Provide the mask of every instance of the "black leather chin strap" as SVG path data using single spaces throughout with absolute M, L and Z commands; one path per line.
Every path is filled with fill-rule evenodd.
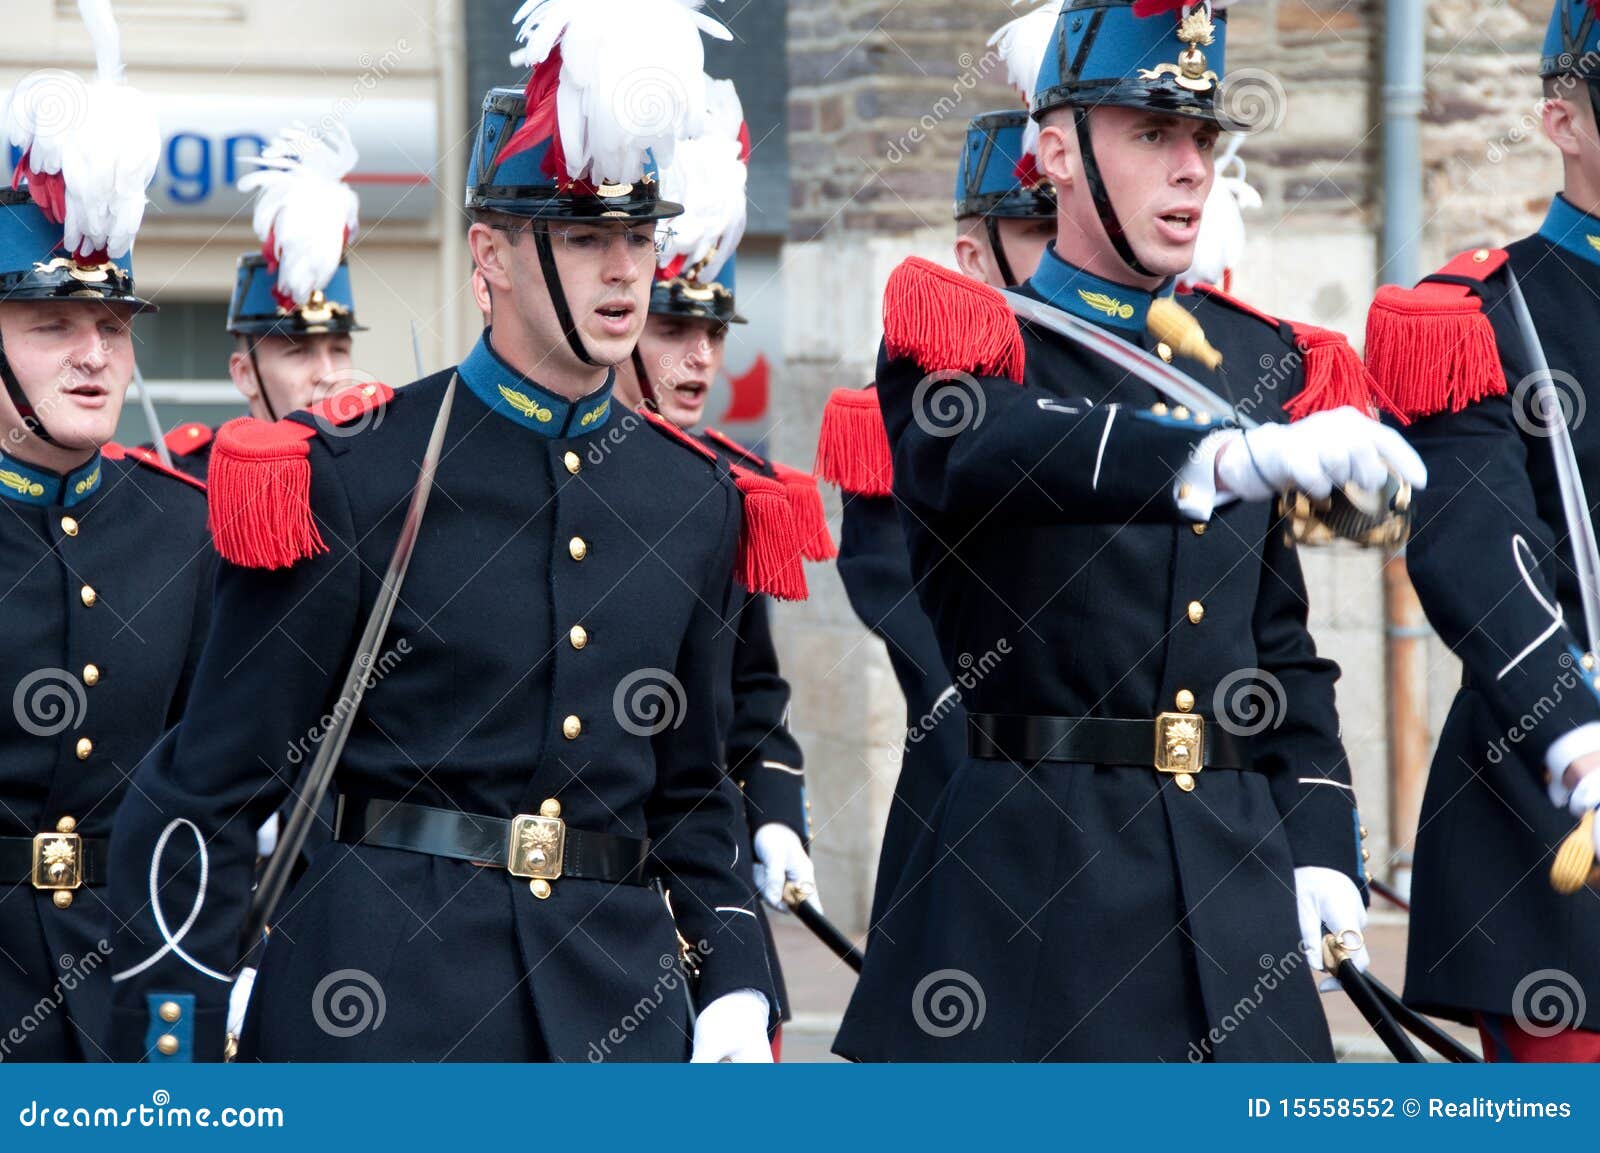
M 984 220 L 987 237 L 1000 274 L 1006 288 L 1016 287 L 1018 283 L 1008 259 L 1000 232 L 998 219 L 992 216 L 986 216 Z
M 594 367 L 607 367 L 591 356 L 578 333 L 560 278 L 548 229 L 541 227 L 535 227 L 531 230 L 535 243 L 542 273 L 560 325 L 570 348 L 582 362 Z
M 1074 110 L 1075 126 L 1086 180 L 1100 221 L 1116 253 L 1131 270 L 1141 276 L 1152 277 L 1160 276 L 1141 263 L 1128 241 L 1112 204 L 1093 150 L 1089 125 L 1089 107 L 1078 106 Z
M 659 404 L 655 389 L 648 375 L 643 358 L 636 344 L 631 353 L 632 363 L 640 389 L 642 401 L 654 411 L 659 411 Z
M 258 385 L 259 395 L 273 422 L 277 422 L 280 418 L 271 400 L 265 379 L 260 368 L 257 356 L 258 340 L 251 338 L 247 347 L 249 360 Z
M 46 443 L 59 446 L 59 442 L 50 434 L 17 380 L 5 351 L 2 337 L 0 337 L 0 379 L 3 383 L 8 395 L 30 433 Z

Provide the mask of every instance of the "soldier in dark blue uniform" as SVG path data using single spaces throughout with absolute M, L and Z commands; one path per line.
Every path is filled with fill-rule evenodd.
M 635 409 L 645 404 L 681 429 L 691 432 L 702 424 L 707 393 L 721 372 L 729 326 L 746 323 L 736 304 L 736 246 L 745 226 L 749 135 L 732 81 L 708 80 L 709 126 L 698 138 L 678 142 L 673 164 L 663 175 L 663 195 L 686 206 L 685 224 L 667 222 L 644 331 L 630 361 L 619 370 L 617 394 Z M 791 689 L 781 670 L 771 630 L 770 597 L 741 590 L 726 636 L 733 649 L 723 708 L 728 718 L 726 746 L 729 773 L 740 788 L 756 880 L 767 907 L 787 914 L 786 885 L 814 895 L 816 874 L 809 855 L 810 833 L 802 751 L 789 726 Z M 696 438 L 729 468 L 782 483 L 797 532 L 787 570 L 793 588 L 786 600 L 804 595 L 802 560 L 826 560 L 835 555 L 814 476 L 769 460 L 715 429 L 704 429 Z M 793 1016 L 764 909 L 759 910 L 774 965 L 781 1019 Z M 781 1032 L 774 1037 L 774 1054 L 781 1053 Z
M 453 376 L 459 378 L 434 492 L 386 639 L 337 767 L 335 836 L 277 910 L 240 1045 L 240 1060 L 771 1060 L 766 1031 L 776 999 L 737 834 L 716 716 L 723 621 L 735 572 L 761 590 L 764 518 L 786 508 L 780 487 L 763 479 L 736 482 L 713 456 L 660 420 L 623 425 L 611 394 L 612 366 L 628 356 L 644 323 L 658 222 L 679 209 L 660 198 L 655 165 L 689 129 L 701 67 L 697 15 L 662 3 L 645 25 L 619 25 L 609 5 L 588 0 L 547 23 L 548 5 L 532 10 L 515 61 L 534 67 L 528 87 L 488 93 L 468 177 L 469 244 L 492 292 L 493 324 L 459 367 L 395 391 L 372 385 L 272 423 L 245 419 L 223 427 L 212 462 L 212 519 L 222 557 L 213 633 L 184 723 L 152 756 L 115 839 L 113 902 L 128 929 L 119 936 L 116 1037 L 119 1057 L 215 1061 L 224 1055 L 223 1015 L 250 886 L 255 827 L 285 796 L 299 756 L 308 758 L 348 709 L 335 699 L 393 549 L 424 450 Z M 649 127 L 614 120 L 624 102 L 603 90 L 597 52 L 631 38 L 653 45 L 687 103 Z M 686 995 L 680 938 L 699 975 Z M 602 84 L 586 112 L 569 105 Z
M 1376 488 L 1391 469 L 1425 482 L 1414 453 L 1366 413 L 1367 390 L 1349 346 L 1277 322 L 1216 294 L 1190 304 L 1220 363 L 1188 327 L 1171 347 L 1145 329 L 1151 310 L 1171 315 L 1170 279 L 1188 266 L 1211 172 L 1224 25 L 1206 6 L 1142 17 L 1119 0 L 1080 0 L 1064 7 L 1037 83 L 1040 170 L 1056 187 L 1061 219 L 1055 243 L 1021 291 L 1163 357 L 1182 357 L 1189 373 L 1268 424 L 1243 432 L 1222 413 L 1193 412 L 1077 345 L 1017 320 L 996 292 L 924 262 L 909 261 L 889 281 L 878 383 L 912 568 L 947 666 L 981 671 L 967 697 L 970 746 L 905 867 L 873 944 L 835 1049 L 857 1059 L 1330 1060 L 1333 1050 L 1307 962 L 1320 965 L 1324 924 L 1357 952 L 1365 914 L 1359 821 L 1334 709 L 1335 665 L 1318 657 L 1308 632 L 1300 563 L 1270 498 L 1294 486 L 1318 498 L 1347 481 Z M 1262 362 L 1283 366 L 1274 388 L 1258 385 Z
M 0 874 L 0 1061 L 105 1060 L 109 1046 L 113 922 L 107 910 L 108 839 L 134 767 L 183 708 L 206 630 L 215 557 L 206 534 L 204 487 L 162 467 L 153 456 L 110 443 L 134 369 L 132 316 L 153 307 L 136 294 L 129 251 L 160 146 L 153 114 L 138 92 L 103 74 L 84 121 L 66 127 L 50 107 L 61 95 L 59 73 L 39 90 L 24 83 L 13 96 L 7 122 L 22 129 L 25 153 L 17 174 L 26 190 L 0 192 L 0 556 L 0 584 L 6 589 L 0 691 L 11 704 L 0 727 Z M 115 26 L 90 27 L 104 58 L 115 58 Z M 122 197 L 102 200 L 113 170 L 127 175 Z M 62 222 L 68 217 L 79 224 L 70 237 Z
M 1430 471 L 1431 485 L 1419 502 L 1407 565 L 1430 621 L 1464 663 L 1463 682 L 1440 737 L 1425 794 L 1416 844 L 1405 996 L 1416 1008 L 1478 1024 L 1489 1060 L 1600 1061 L 1600 916 L 1590 894 L 1559 895 L 1548 881 L 1550 858 L 1577 818 L 1600 805 L 1600 711 L 1593 647 L 1600 638 L 1586 637 L 1578 575 L 1529 342 L 1516 322 L 1508 294 L 1510 274 L 1520 283 L 1557 397 L 1568 416 L 1577 462 L 1591 502 L 1600 480 L 1600 428 L 1585 413 L 1587 380 L 1600 340 L 1600 141 L 1600 13 L 1584 0 L 1562 0 L 1554 9 L 1539 69 L 1545 83 L 1544 132 L 1562 153 L 1566 180 L 1537 232 L 1502 249 L 1482 248 L 1462 254 L 1414 290 L 1381 288 L 1369 318 L 1367 357 Z
M 345 247 L 358 229 L 358 195 L 344 180 L 358 157 L 345 129 L 336 123 L 321 138 L 298 126 L 287 129 L 261 154 L 262 170 L 245 175 L 239 188 L 258 193 L 254 222 L 263 250 L 239 257 L 226 326 L 236 345 L 228 363 L 229 376 L 247 402 L 250 416 L 271 422 L 355 384 L 359 375 L 352 362 L 353 334 L 366 330 L 358 321 Z M 196 421 L 173 428 L 164 438 L 176 468 L 205 480 L 215 431 Z
M 918 600 L 897 509 L 891 494 L 892 463 L 874 388 L 836 390 L 825 409 L 817 459 L 822 476 L 841 488 L 844 503 L 837 569 L 853 609 L 866 627 L 884 643 L 907 707 L 907 736 L 878 861 L 869 926 L 876 925 L 885 912 L 904 863 L 919 833 L 928 827 L 933 807 L 958 762 L 964 759 L 967 725 L 961 690 L 944 667 L 933 630 Z M 956 262 L 963 272 L 998 288 L 1010 288 L 1031 274 L 1055 230 L 1057 208 L 1053 188 L 1039 178 L 1035 156 L 1023 146 L 1030 117 L 1023 111 L 997 111 L 979 115 L 970 122 L 955 186 Z M 1046 5 L 1013 24 L 1046 15 Z

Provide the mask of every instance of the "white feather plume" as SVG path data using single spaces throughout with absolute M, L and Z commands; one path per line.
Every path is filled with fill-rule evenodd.
M 696 276 L 703 284 L 713 281 L 741 242 L 747 223 L 747 166 L 741 158 L 743 146 L 739 135 L 744 122 L 742 107 L 732 81 L 707 79 L 706 131 L 700 136 L 679 141 L 672 164 L 662 171 L 662 198 L 685 206 L 682 216 L 662 222 L 659 230 L 667 237 L 661 262 L 663 268 L 679 255 L 684 256 L 686 269 L 706 261 Z
M 1244 163 L 1236 154 L 1243 137 L 1235 135 L 1217 164 L 1217 173 L 1202 213 L 1201 224 L 1190 268 L 1176 278 L 1181 286 L 1190 287 L 1198 283 L 1223 286 L 1225 273 L 1237 267 L 1244 255 L 1246 236 L 1243 211 L 1261 209 L 1262 199 L 1258 191 L 1247 183 Z M 1226 175 L 1230 166 L 1236 169 L 1236 175 Z
M 141 222 L 146 202 L 145 191 L 155 173 L 160 157 L 160 131 L 152 102 L 124 82 L 118 29 L 108 0 L 79 0 L 79 10 L 90 35 L 97 61 L 97 76 L 90 82 L 60 70 L 47 70 L 29 74 L 13 90 L 3 120 L 5 137 L 25 154 L 28 172 L 46 177 L 59 175 L 64 186 L 64 247 L 82 258 L 103 249 L 114 259 L 127 255 Z
M 1062 0 L 1052 0 L 1003 25 L 988 41 L 988 46 L 995 49 L 1006 67 L 1009 81 L 1022 98 L 1025 105 L 1031 109 L 1037 79 L 1047 53 L 1053 44 L 1056 24 L 1062 7 Z M 1037 150 L 1039 128 L 1031 119 L 1024 132 L 1023 150 L 1030 154 Z M 1012 0 L 1014 5 L 1023 0 Z
M 303 124 L 296 124 L 286 129 L 253 161 L 262 168 L 241 178 L 237 185 L 242 192 L 259 191 L 253 214 L 253 228 L 265 245 L 270 236 L 278 264 L 277 283 L 279 291 L 303 307 L 315 291 L 324 290 L 339 268 L 348 238 L 353 238 L 358 227 L 359 201 L 357 194 L 343 179 L 355 166 L 359 156 L 344 125 L 334 123 L 323 138 L 312 134 Z
M 703 133 L 706 102 L 702 32 L 719 39 L 731 39 L 731 32 L 700 10 L 703 0 L 527 0 L 514 16 L 524 46 L 511 55 L 512 64 L 536 68 L 559 43 L 562 63 L 557 99 L 558 122 L 569 178 L 597 183 L 630 183 L 643 175 L 647 151 L 663 169 L 672 162 L 676 141 Z

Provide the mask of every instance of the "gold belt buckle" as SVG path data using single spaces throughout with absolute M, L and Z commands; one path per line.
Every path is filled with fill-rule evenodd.
M 36 890 L 45 891 L 77 890 L 83 884 L 83 866 L 82 837 L 76 833 L 51 832 L 38 834 L 33 838 L 32 861 L 32 885 Z
M 566 826 L 560 815 L 560 804 L 552 799 L 544 801 L 539 815 L 519 814 L 512 821 L 507 852 L 507 869 L 512 875 L 530 880 L 530 889 L 536 898 L 545 899 L 551 894 L 550 882 L 562 876 Z
M 1162 712 L 1155 719 L 1154 767 L 1160 772 L 1174 775 L 1177 786 L 1184 791 L 1191 791 L 1195 788 L 1194 776 L 1204 769 L 1205 718 L 1192 713 Z

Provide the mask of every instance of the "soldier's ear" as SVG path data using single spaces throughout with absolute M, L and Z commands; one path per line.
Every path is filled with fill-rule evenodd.
M 1589 146 L 1594 147 L 1595 126 L 1590 119 L 1582 117 L 1577 113 L 1577 106 L 1574 102 L 1560 98 L 1547 98 L 1541 102 L 1540 112 L 1542 129 L 1546 137 L 1567 159 L 1577 159 L 1584 147 L 1585 138 L 1589 138 Z
M 983 245 L 970 233 L 964 230 L 956 238 L 954 249 L 957 267 L 965 275 L 980 281 L 988 282 L 988 270 L 984 262 Z
M 260 393 L 260 385 L 256 377 L 248 355 L 242 351 L 235 351 L 230 356 L 228 364 L 229 374 L 234 385 L 247 402 L 253 402 Z
M 1056 187 L 1058 194 L 1072 187 L 1076 181 L 1079 163 L 1075 129 L 1069 120 L 1063 120 L 1051 114 L 1041 126 L 1038 146 L 1037 159 L 1039 171 Z
M 511 287 L 510 273 L 502 259 L 501 236 L 490 226 L 481 222 L 474 222 L 469 229 L 467 237 L 473 261 L 482 274 L 489 290 L 498 289 L 509 291 Z

